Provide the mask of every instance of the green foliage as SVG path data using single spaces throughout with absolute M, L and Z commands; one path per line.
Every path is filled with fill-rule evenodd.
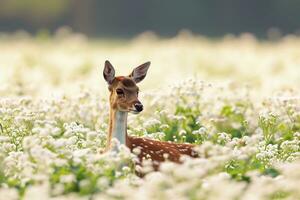
M 220 112 L 220 114 L 221 120 L 218 120 L 214 122 L 214 124 L 219 132 L 225 132 L 231 134 L 233 138 L 234 137 L 240 138 L 244 136 L 249 134 L 248 131 L 248 122 L 245 116 L 245 114 L 250 107 L 250 104 L 247 102 L 238 102 L 233 105 L 227 105 L 223 106 Z
M 272 167 L 268 168 L 264 164 L 254 157 L 252 157 L 246 160 L 236 160 L 238 159 L 230 160 L 225 166 L 225 171 L 229 174 L 230 174 L 232 178 L 236 180 L 241 181 L 251 182 L 251 178 L 246 174 L 251 171 L 255 170 L 261 173 L 262 174 L 274 177 L 278 176 L 280 174 L 278 170 Z
M 278 129 L 278 120 L 276 116 L 272 114 L 267 115 L 269 116 L 260 116 L 258 120 L 258 124 L 261 129 L 262 129 L 265 141 L 266 141 L 266 144 L 273 144 L 275 143 L 274 139 L 275 141 L 274 135 L 275 133 Z
M 187 107 L 177 106 L 174 114 L 170 114 L 165 112 L 159 112 L 157 122 L 159 121 L 159 123 L 155 123 L 152 125 L 146 127 L 146 132 L 150 134 L 158 132 L 162 132 L 164 136 L 160 139 L 167 141 L 183 142 L 194 143 L 198 144 L 204 141 L 202 137 L 201 139 L 201 135 L 194 131 L 199 130 L 202 126 L 197 119 L 200 114 L 199 110 Z
M 56 167 L 54 167 L 54 170 L 50 177 L 50 181 L 52 189 L 55 188 L 56 184 L 62 183 L 61 182 L 63 177 L 68 175 L 72 177 L 74 176 L 74 180 L 68 180 L 63 183 L 64 188 L 63 192 L 65 193 L 76 192 L 80 193 L 81 195 L 85 195 L 92 194 L 100 190 L 98 189 L 101 189 L 97 187 L 97 181 L 99 177 L 100 176 L 94 173 L 93 173 L 87 169 L 83 165 L 79 164 L 70 163 L 68 166 Z M 113 171 L 108 171 L 104 174 L 108 177 L 113 177 Z

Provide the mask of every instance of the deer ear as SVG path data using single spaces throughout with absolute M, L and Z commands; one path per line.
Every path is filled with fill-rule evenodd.
M 115 72 L 114 68 L 111 63 L 107 60 L 105 62 L 104 71 L 103 69 L 103 74 L 104 78 L 109 85 L 112 84 L 113 81 L 115 77 Z
M 149 62 L 147 62 L 135 68 L 129 76 L 130 77 L 137 83 L 141 82 L 146 76 L 148 70 L 151 63 Z

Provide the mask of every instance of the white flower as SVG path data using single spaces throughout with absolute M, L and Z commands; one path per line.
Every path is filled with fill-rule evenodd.
M 11 139 L 9 137 L 5 136 L 0 136 L 0 143 L 5 142 L 7 142 Z
M 51 134 L 54 136 L 58 136 L 61 132 L 60 128 L 56 127 L 55 127 L 51 129 Z
M 187 132 L 184 130 L 180 130 L 179 133 L 180 136 L 186 135 Z
M 94 131 L 91 131 L 87 133 L 87 140 L 92 141 L 97 137 L 98 133 Z
M 145 127 L 149 127 L 157 125 L 160 125 L 162 123 L 158 120 L 153 118 L 153 119 L 146 121 L 143 126 Z
M 141 149 L 138 147 L 137 147 L 133 149 L 133 153 L 137 155 L 139 155 L 141 153 Z
M 72 174 L 67 174 L 69 175 L 64 175 L 60 177 L 60 182 L 63 183 L 71 183 L 75 181 L 76 179 L 74 175 Z

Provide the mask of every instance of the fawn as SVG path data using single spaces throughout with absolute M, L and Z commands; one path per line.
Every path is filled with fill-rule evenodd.
M 132 151 L 136 148 L 141 149 L 138 157 L 140 165 L 144 159 L 151 159 L 155 170 L 158 170 L 160 163 L 167 159 L 173 162 L 180 163 L 180 157 L 183 155 L 187 155 L 193 157 L 197 157 L 197 153 L 193 149 L 195 145 L 189 144 L 181 144 L 170 142 L 163 142 L 140 137 L 135 137 L 127 135 L 127 120 L 128 112 L 136 114 L 140 113 L 143 109 L 143 105 L 138 99 L 139 89 L 136 84 L 142 81 L 145 77 L 151 62 L 147 62 L 135 68 L 129 76 L 115 76 L 115 72 L 114 68 L 109 61 L 106 61 L 103 73 L 104 78 L 108 84 L 108 88 L 110 92 L 110 96 L 109 101 L 110 105 L 109 126 L 107 144 L 106 150 L 111 149 L 111 141 L 113 137 L 119 140 L 120 144 L 124 144 Z

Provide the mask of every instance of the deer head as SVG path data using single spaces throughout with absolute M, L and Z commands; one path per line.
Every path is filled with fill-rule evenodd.
M 136 84 L 142 81 L 145 77 L 148 69 L 150 65 L 150 62 L 147 62 L 137 67 L 127 76 L 119 76 L 115 77 L 115 69 L 109 61 L 106 61 L 103 73 L 104 78 L 108 84 L 108 88 L 110 92 L 110 105 L 111 109 L 118 111 L 125 112 L 130 112 L 136 114 L 142 111 L 143 107 L 142 103 L 138 99 L 139 88 Z
M 110 149 L 111 144 L 111 140 L 114 136 L 121 144 L 125 144 L 128 139 L 127 134 L 127 113 L 130 112 L 135 114 L 139 113 L 143 110 L 143 106 L 138 97 L 139 88 L 136 84 L 142 81 L 145 77 L 148 69 L 150 65 L 150 62 L 145 63 L 137 67 L 127 76 L 115 76 L 115 71 L 113 67 L 109 61 L 106 61 L 103 73 L 104 78 L 108 84 L 108 88 L 110 92 L 110 96 L 109 100 L 110 106 L 110 112 L 109 127 L 107 145 L 106 150 Z

